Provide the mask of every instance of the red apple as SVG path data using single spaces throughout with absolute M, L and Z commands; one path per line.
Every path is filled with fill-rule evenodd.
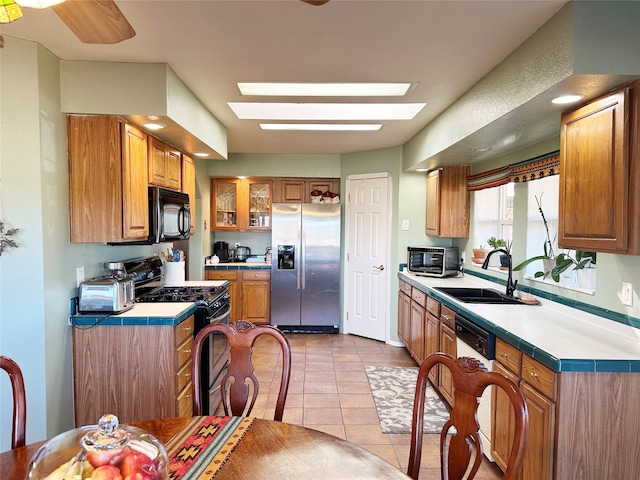
M 112 465 L 104 465 L 95 469 L 92 474 L 90 478 L 93 480 L 123 480 L 120 470 L 116 467 Z
M 126 449 L 119 448 L 112 450 L 90 450 L 87 454 L 87 459 L 93 467 L 99 467 L 105 465 L 114 465 L 120 462 L 123 457 L 130 450 Z
M 145 454 L 135 450 L 131 450 L 122 460 L 120 464 L 120 468 L 122 475 L 126 477 L 137 471 L 143 472 L 155 471 L 156 466 L 154 461 Z
M 139 469 L 132 472 L 123 479 L 126 480 L 158 480 L 160 477 L 155 474 L 144 472 L 146 471 L 140 470 Z

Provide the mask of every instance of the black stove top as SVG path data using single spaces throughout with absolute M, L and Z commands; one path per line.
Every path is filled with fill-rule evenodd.
M 225 287 L 193 286 L 163 286 L 157 289 L 139 296 L 136 300 L 138 302 L 196 302 L 200 304 L 209 305 L 213 304 L 219 295 L 225 292 Z

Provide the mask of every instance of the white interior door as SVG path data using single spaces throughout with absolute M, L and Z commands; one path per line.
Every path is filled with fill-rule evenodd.
M 349 176 L 346 183 L 347 191 L 346 218 L 346 241 L 347 245 L 345 275 L 346 280 L 345 305 L 345 332 L 383 341 L 388 339 L 389 284 L 389 245 L 390 241 L 389 174 L 377 174 Z

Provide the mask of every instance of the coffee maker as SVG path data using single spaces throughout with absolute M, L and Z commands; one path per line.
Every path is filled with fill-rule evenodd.
M 214 243 L 214 254 L 219 258 L 220 262 L 229 262 L 229 248 L 227 242 L 218 241 Z

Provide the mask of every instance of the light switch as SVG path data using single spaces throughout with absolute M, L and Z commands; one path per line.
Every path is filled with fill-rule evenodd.
M 628 282 L 622 282 L 621 300 L 624 305 L 629 306 L 633 306 L 633 287 L 632 283 Z
M 403 219 L 402 222 L 402 227 L 401 227 L 403 231 L 408 231 L 409 229 L 409 220 L 407 219 Z

